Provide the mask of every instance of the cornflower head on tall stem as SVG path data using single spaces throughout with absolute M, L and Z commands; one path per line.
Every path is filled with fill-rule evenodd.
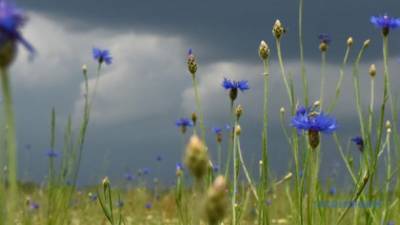
M 318 38 L 320 42 L 319 48 L 321 52 L 326 52 L 328 49 L 328 47 L 331 42 L 332 41 L 330 36 L 328 34 L 322 33 L 318 35 Z
M 107 65 L 113 64 L 112 63 L 112 61 L 113 59 L 109 51 L 110 50 L 97 48 L 96 47 L 92 49 L 93 58 L 97 61 L 100 65 L 104 63 Z
M 238 91 L 239 89 L 242 93 L 243 92 L 247 90 L 251 88 L 250 87 L 247 80 L 239 80 L 241 81 L 230 80 L 226 78 L 223 79 L 222 85 L 224 89 L 229 90 L 229 95 L 231 102 L 234 102 L 236 99 L 238 95 Z
M 1 221 L 7 224 L 14 224 L 17 219 L 17 213 L 19 210 L 17 205 L 19 196 L 18 195 L 17 172 L 18 168 L 17 163 L 17 146 L 15 122 L 12 95 L 8 69 L 14 60 L 17 52 L 17 43 L 22 44 L 30 53 L 34 53 L 34 49 L 22 35 L 20 30 L 26 22 L 27 18 L 24 13 L 9 1 L 5 0 L 0 0 L 0 72 L 2 89 L 3 105 L 5 120 L 4 126 L 7 127 L 7 131 L 4 135 L 7 143 L 6 149 L 6 155 L 8 166 L 8 175 L 7 175 L 9 186 L 7 189 L 7 197 L 10 201 L 5 200 L 6 213 L 7 217 L 5 221 Z M 4 203 L 2 199 L 0 203 Z
M 13 61 L 16 55 L 18 42 L 24 46 L 32 55 L 35 51 L 33 47 L 23 36 L 19 30 L 26 24 L 27 18 L 23 11 L 15 6 L 15 5 L 6 0 L 0 0 L 0 67 L 3 69 L 7 69 L 8 67 Z
M 222 130 L 223 132 L 222 128 L 218 127 L 215 127 L 212 129 L 216 136 L 216 139 L 217 143 L 221 143 L 222 141 L 223 136 L 222 135 Z
M 188 70 L 190 73 L 192 77 L 193 87 L 196 106 L 196 112 L 197 114 L 194 114 L 194 117 L 192 117 L 194 123 L 196 123 L 197 119 L 197 115 L 199 116 L 199 125 L 200 127 L 202 140 L 205 142 L 206 137 L 205 130 L 204 122 L 204 118 L 201 107 L 200 92 L 199 94 L 198 82 L 196 78 L 196 74 L 198 66 L 197 63 L 196 58 L 194 54 L 192 49 L 188 50 L 187 58 L 187 62 Z
M 310 145 L 312 149 L 316 149 L 319 145 L 320 140 L 318 135 L 321 133 L 329 134 L 333 132 L 337 129 L 337 124 L 335 119 L 325 114 L 324 112 L 320 111 L 315 107 L 306 108 L 304 107 L 299 107 L 296 112 L 291 121 L 291 125 L 296 128 L 300 131 L 302 130 L 308 132 L 308 136 Z
M 181 118 L 177 120 L 175 124 L 176 124 L 177 127 L 181 129 L 182 134 L 185 134 L 187 130 L 188 127 L 193 127 L 194 124 L 193 123 L 190 119 L 186 118 Z
M 356 145 L 360 152 L 363 152 L 364 150 L 364 141 L 362 137 L 361 136 L 357 136 L 351 139 L 351 141 Z
M 384 16 L 373 16 L 370 18 L 370 22 L 378 28 L 381 28 L 383 36 L 387 36 L 389 33 L 391 29 L 395 29 L 399 27 L 400 27 L 400 18 L 389 17 L 387 14 L 382 15 Z

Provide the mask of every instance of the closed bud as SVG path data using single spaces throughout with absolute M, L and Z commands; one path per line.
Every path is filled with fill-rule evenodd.
M 283 114 L 285 113 L 285 108 L 283 107 L 280 108 L 280 113 Z
M 82 67 L 82 72 L 85 74 L 87 74 L 87 71 L 88 69 L 86 64 L 85 63 Z
M 376 68 L 375 64 L 371 64 L 369 68 L 369 74 L 373 79 L 375 77 L 376 73 Z
M 259 55 L 262 60 L 266 60 L 268 57 L 270 53 L 270 50 L 267 44 L 263 39 L 260 43 L 259 48 Z
M 313 105 L 314 108 L 319 108 L 321 104 L 319 100 L 318 100 L 314 102 Z
M 194 78 L 196 71 L 197 73 L 197 67 L 198 67 L 197 65 L 196 58 L 193 53 L 192 50 L 193 49 L 189 49 L 188 53 L 187 62 L 188 69 L 189 71 L 192 75 Z
M 351 37 L 350 36 L 347 40 L 347 44 L 349 47 L 353 45 L 353 38 Z
M 194 111 L 191 116 L 192 121 L 194 126 L 196 126 L 197 119 L 197 115 Z
M 319 48 L 321 52 L 326 52 L 328 49 L 328 44 L 324 42 L 321 42 L 319 46 Z
M 208 155 L 207 148 L 197 135 L 193 135 L 190 139 L 188 144 L 187 145 L 185 153 L 185 160 L 184 160 L 187 167 L 193 176 L 198 179 L 201 179 L 207 172 L 208 167 L 209 163 L 209 159 Z
M 7 69 L 13 62 L 16 56 L 17 48 L 15 40 L 7 40 L 10 38 L 4 36 L 0 47 L 0 68 L 3 69 Z
M 235 130 L 235 134 L 238 136 L 240 136 L 241 132 L 241 128 L 240 125 L 236 125 Z
M 104 189 L 108 189 L 110 185 L 110 182 L 108 177 L 105 177 L 102 181 L 103 187 Z
M 314 150 L 319 146 L 320 140 L 320 136 L 318 131 L 309 130 L 308 132 L 308 136 L 310 147 L 311 145 L 312 150 Z
M 239 120 L 239 119 L 241 116 L 243 112 L 243 107 L 240 105 L 239 104 L 236 108 L 235 113 L 236 116 L 238 120 Z
M 204 210 L 205 216 L 209 223 L 210 224 L 219 224 L 224 218 L 229 207 L 229 204 L 227 194 L 227 184 L 226 179 L 222 176 L 218 176 L 208 190 L 204 206 Z
M 391 128 L 391 122 L 388 120 L 387 119 L 385 126 L 386 126 L 386 130 L 387 129 Z
M 276 20 L 274 25 L 273 28 L 272 32 L 273 34 L 276 39 L 280 39 L 281 37 L 285 32 L 285 30 L 280 21 L 281 20 Z
M 368 39 L 364 41 L 363 45 L 364 47 L 368 47 L 370 43 L 370 39 Z

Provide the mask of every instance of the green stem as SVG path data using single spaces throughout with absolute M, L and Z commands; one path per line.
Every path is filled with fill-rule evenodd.
M 302 19 L 303 21 L 303 0 L 299 0 L 299 11 L 298 15 L 299 15 L 298 19 L 299 33 L 299 42 L 300 54 L 301 74 L 303 84 L 304 98 L 304 104 L 307 106 L 309 104 L 308 93 L 308 87 L 306 70 L 304 61 L 304 57 L 303 38 L 303 25 Z
M 264 70 L 264 99 L 263 122 L 262 145 L 262 159 L 263 165 L 262 163 L 261 180 L 261 191 L 268 190 L 268 179 L 269 175 L 268 168 L 269 165 L 268 160 L 268 117 L 269 119 L 268 113 L 269 91 L 269 63 L 268 59 L 263 60 Z M 265 193 L 261 193 L 259 201 L 260 208 L 260 212 L 263 216 L 259 218 L 261 219 L 258 224 L 269 224 L 268 207 L 265 206 Z
M 237 202 L 238 188 L 238 182 L 239 164 L 237 150 L 237 136 L 235 131 L 233 131 L 233 177 L 233 182 L 232 201 L 232 225 L 237 225 L 237 209 L 238 207 L 236 206 Z M 235 128 L 237 124 L 237 120 L 234 125 L 234 129 Z
M 321 72 L 320 89 L 320 97 L 319 102 L 320 100 L 320 106 L 321 110 L 323 109 L 324 97 L 325 78 L 326 60 L 326 51 L 322 51 L 321 54 Z
M 8 225 L 13 224 L 16 217 L 18 199 L 17 170 L 17 155 L 16 136 L 16 132 L 14 114 L 12 97 L 9 76 L 8 72 L 2 68 L 1 75 L 2 85 L 2 89 L 4 101 L 4 109 L 6 120 L 6 125 L 7 129 L 6 134 L 7 149 L 8 167 L 8 180 L 10 185 L 9 190 L 8 196 L 9 201 L 7 201 L 9 207 L 8 210 L 7 217 Z
M 351 45 L 347 45 L 347 47 L 342 64 L 339 71 L 339 78 L 336 87 L 335 97 L 332 102 L 327 111 L 327 112 L 331 112 L 335 108 L 341 93 L 341 88 L 344 75 L 344 70 L 346 65 L 348 61 L 349 53 L 350 53 Z
M 203 142 L 206 143 L 205 136 L 205 131 L 204 122 L 203 113 L 202 113 L 200 97 L 198 89 L 198 84 L 195 76 L 192 77 L 192 78 L 194 90 L 196 106 L 197 110 L 196 110 L 199 115 L 199 123 L 201 131 L 202 137 Z
M 286 89 L 290 104 L 291 108 L 293 108 L 293 100 L 292 95 L 287 79 L 284 66 L 283 61 L 281 50 L 280 39 L 276 39 L 276 43 L 278 58 L 279 63 L 281 72 L 282 80 L 283 78 L 284 84 Z

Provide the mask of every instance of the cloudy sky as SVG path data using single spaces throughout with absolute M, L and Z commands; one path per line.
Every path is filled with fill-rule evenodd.
M 248 162 L 254 164 L 259 158 L 261 148 L 262 104 L 262 68 L 257 52 L 259 42 L 263 39 L 270 43 L 272 50 L 270 143 L 271 164 L 277 176 L 286 173 L 291 160 L 290 151 L 283 137 L 278 118 L 279 107 L 287 105 L 284 87 L 279 74 L 271 29 L 275 19 L 279 18 L 288 30 L 283 40 L 283 52 L 287 69 L 295 78 L 296 88 L 300 90 L 298 54 L 298 1 L 278 0 L 259 0 L 249 1 L 229 0 L 213 1 L 209 0 L 193 1 L 83 0 L 58 1 L 50 0 L 18 0 L 18 4 L 26 9 L 30 19 L 23 31 L 26 38 L 34 45 L 39 54 L 31 63 L 23 48 L 11 71 L 17 116 L 18 136 L 21 164 L 20 176 L 26 180 L 42 180 L 46 173 L 47 160 L 44 154 L 49 145 L 49 123 L 51 107 L 55 106 L 58 117 L 58 148 L 61 148 L 63 127 L 69 114 L 73 115 L 75 126 L 79 123 L 82 107 L 82 79 L 81 66 L 87 63 L 93 88 L 96 64 L 91 57 L 91 47 L 109 48 L 114 58 L 114 64 L 103 68 L 94 107 L 81 169 L 80 184 L 96 183 L 105 174 L 118 181 L 126 171 L 134 172 L 141 168 L 149 167 L 155 176 L 162 177 L 166 183 L 173 181 L 175 163 L 181 160 L 182 138 L 173 123 L 177 118 L 190 115 L 194 108 L 193 90 L 191 86 L 191 78 L 186 70 L 185 59 L 188 48 L 193 48 L 198 58 L 199 65 L 198 76 L 205 117 L 210 149 L 215 151 L 215 141 L 210 129 L 215 126 L 222 126 L 228 122 L 229 104 L 227 93 L 220 87 L 223 77 L 249 80 L 251 90 L 239 96 L 238 102 L 244 106 L 242 145 Z M 317 36 L 320 32 L 330 34 L 333 40 L 328 57 L 326 96 L 332 97 L 338 76 L 339 64 L 343 57 L 347 37 L 351 35 L 355 41 L 351 62 L 365 39 L 371 38 L 371 45 L 361 66 L 363 75 L 362 86 L 368 87 L 369 81 L 366 71 L 370 63 L 375 63 L 381 71 L 381 45 L 379 32 L 369 23 L 370 16 L 386 13 L 400 15 L 400 3 L 386 0 L 358 0 L 350 1 L 305 0 L 304 25 L 305 54 L 312 96 L 315 100 L 319 92 L 320 59 Z M 345 147 L 350 136 L 357 134 L 357 127 L 350 74 L 351 66 L 346 69 L 343 96 L 335 113 L 340 124 L 340 136 Z M 325 137 L 324 174 L 343 166 L 329 137 Z M 391 35 L 391 69 L 394 77 L 398 71 L 399 33 L 395 31 Z M 365 105 L 368 98 L 368 90 L 364 87 Z M 155 158 L 160 154 L 164 160 L 159 164 Z M 382 78 L 377 77 L 377 84 L 380 91 Z

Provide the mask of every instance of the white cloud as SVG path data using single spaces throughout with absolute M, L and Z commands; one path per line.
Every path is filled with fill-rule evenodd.
M 91 47 L 96 46 L 109 48 L 114 58 L 114 64 L 103 68 L 92 116 L 96 122 L 105 124 L 122 122 L 126 120 L 138 120 L 163 115 L 163 113 L 180 107 L 187 113 L 194 111 L 193 91 L 190 85 L 190 78 L 186 73 L 185 57 L 186 47 L 184 38 L 178 37 L 168 37 L 157 34 L 148 34 L 131 31 L 117 33 L 111 30 L 72 30 L 60 21 L 55 21 L 45 16 L 35 13 L 31 13 L 29 26 L 24 30 L 24 34 L 31 43 L 38 49 L 39 55 L 32 63 L 26 63 L 27 53 L 24 49 L 20 49 L 21 54 L 13 70 L 17 82 L 29 89 L 55 87 L 65 88 L 66 82 L 81 81 L 79 97 L 83 95 L 83 84 L 81 80 L 80 68 L 83 63 L 89 62 L 91 77 L 89 83 L 92 90 L 95 82 L 94 76 L 96 65 L 91 58 Z M 247 63 L 221 61 L 204 65 L 200 65 L 198 74 L 200 91 L 206 116 L 219 115 L 223 117 L 229 106 L 227 94 L 220 86 L 223 77 L 235 79 L 248 79 L 252 88 L 248 93 L 240 94 L 238 101 L 248 108 L 248 115 L 253 118 L 258 119 L 262 103 L 262 92 L 263 88 L 261 63 L 256 62 L 253 64 Z M 281 106 L 287 104 L 287 96 L 281 79 L 278 65 L 274 60 L 271 67 L 271 110 L 278 111 Z M 319 93 L 319 84 L 320 64 L 308 62 L 307 67 L 310 82 L 309 85 L 314 101 Z M 337 65 L 327 65 L 327 97 L 333 96 L 339 69 Z M 289 61 L 286 66 L 288 73 L 292 73 L 295 78 L 296 88 L 300 89 L 301 85 L 299 65 L 296 61 Z M 343 96 L 352 96 L 351 71 L 347 70 L 344 81 Z M 81 114 L 83 98 L 75 99 L 73 111 L 76 119 Z M 339 114 L 347 114 L 354 109 L 350 107 L 340 107 Z M 347 106 L 353 103 L 353 98 L 342 98 L 341 104 Z M 361 74 L 365 75 L 369 64 L 365 63 L 360 66 L 363 70 Z M 362 85 L 368 85 L 368 78 L 363 81 Z

